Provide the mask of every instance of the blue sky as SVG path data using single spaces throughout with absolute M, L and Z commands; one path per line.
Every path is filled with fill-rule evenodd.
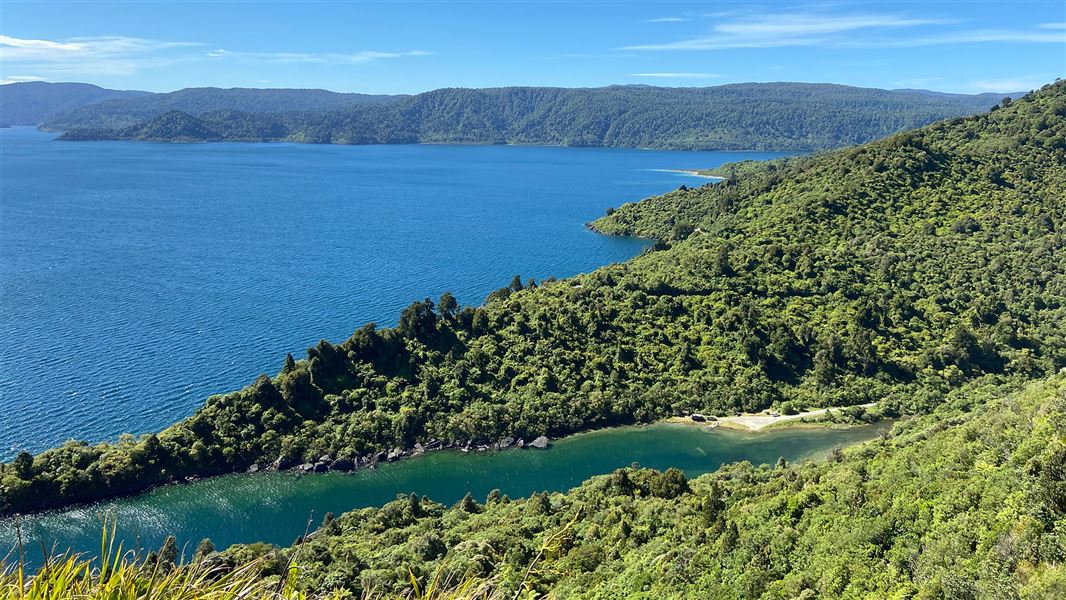
M 1066 1 L 740 2 L 64 2 L 4 0 L 0 5 L 0 78 L 5 82 L 36 80 L 83 81 L 114 88 L 166 91 L 193 86 L 248 87 L 310 87 L 373 93 L 415 93 L 443 86 L 482 87 L 510 85 L 595 86 L 621 84 L 704 86 L 747 81 L 809 81 L 889 88 L 914 87 L 957 92 L 999 92 L 1029 90 L 1066 74 Z

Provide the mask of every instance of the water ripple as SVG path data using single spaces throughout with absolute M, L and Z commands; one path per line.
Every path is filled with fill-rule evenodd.
M 10 458 L 17 449 L 40 450 L 74 437 L 95 441 L 159 429 L 191 413 L 207 396 L 239 388 L 263 372 L 277 372 L 287 351 L 298 355 L 321 338 L 341 341 L 368 320 L 391 326 L 400 309 L 412 301 L 451 290 L 464 303 L 477 304 L 517 273 L 527 277 L 566 276 L 631 256 L 642 248 L 642 241 L 597 237 L 582 226 L 606 208 L 694 181 L 676 173 L 647 171 L 651 168 L 706 168 L 730 160 L 767 156 L 751 154 L 473 146 L 316 146 L 237 144 L 191 145 L 51 142 L 50 135 L 16 127 L 1 131 L 0 195 L 0 415 L 0 458 Z

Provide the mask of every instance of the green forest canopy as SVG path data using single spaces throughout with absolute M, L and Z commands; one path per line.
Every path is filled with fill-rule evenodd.
M 262 544 L 237 545 L 205 559 L 232 567 L 260 559 L 266 577 L 277 576 L 285 564 L 300 565 L 300 587 L 311 590 L 389 591 L 400 595 L 412 580 L 488 580 L 502 598 L 523 591 L 563 598 L 755 598 L 779 600 L 825 598 L 980 598 L 1044 600 L 1066 595 L 1066 374 L 1028 385 L 976 382 L 953 391 L 933 413 L 898 423 L 889 436 L 834 454 L 828 462 L 754 466 L 744 461 L 688 482 L 678 470 L 625 469 L 594 478 L 565 494 L 540 493 L 517 501 L 491 492 L 482 504 L 469 496 L 450 508 L 412 494 L 380 507 L 353 511 L 336 518 L 328 514 L 319 529 L 285 550 Z
M 915 414 L 935 408 L 947 391 L 982 375 L 1040 377 L 1066 366 L 1066 254 L 1063 250 L 1066 203 L 1066 83 L 1060 82 L 987 114 L 938 124 L 859 147 L 809 157 L 741 167 L 744 174 L 728 182 L 675 192 L 622 207 L 591 225 L 601 232 L 657 237 L 657 248 L 634 259 L 567 280 L 535 283 L 516 280 L 491 295 L 483 307 L 459 309 L 451 295 L 405 308 L 395 329 L 364 325 L 342 344 L 318 343 L 302 361 L 287 360 L 278 376 L 262 376 L 244 390 L 210 398 L 195 415 L 155 435 L 95 445 L 73 442 L 33 457 L 23 454 L 0 470 L 3 511 L 26 511 L 111 496 L 186 477 L 243 470 L 251 465 L 294 464 L 327 456 L 346 459 L 430 439 L 492 442 L 507 436 L 560 435 L 594 427 L 651 420 L 689 411 L 719 414 L 731 411 L 876 402 L 889 414 Z
M 883 90 L 826 84 L 770 83 L 766 84 L 737 84 L 700 88 L 668 88 L 645 86 L 613 86 L 602 88 L 513 87 L 482 89 L 446 88 L 412 96 L 378 96 L 344 95 L 318 90 L 223 90 L 204 88 L 94 104 L 53 116 L 44 123 L 46 129 L 67 131 L 63 139 L 116 139 L 180 141 L 228 140 L 358 144 L 397 143 L 471 143 L 730 150 L 811 150 L 857 144 L 943 119 L 986 110 L 1000 100 L 999 96 L 943 94 L 912 90 Z
M 116 99 L 150 95 L 150 92 L 108 89 L 86 83 L 54 83 L 38 81 L 5 84 L 0 87 L 0 121 L 12 125 L 38 125 L 52 115 L 74 109 L 89 104 Z

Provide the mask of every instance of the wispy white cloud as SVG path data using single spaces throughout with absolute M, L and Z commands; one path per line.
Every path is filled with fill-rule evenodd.
M 9 57 L 13 53 L 17 56 L 20 54 L 30 54 L 36 52 L 40 52 L 45 53 L 58 51 L 65 52 L 75 52 L 83 50 L 85 46 L 82 44 L 57 42 L 49 40 L 28 39 L 20 38 L 4 35 L 0 35 L 0 45 L 10 49 L 5 52 Z
M 22 66 L 49 75 L 129 75 L 142 68 L 168 65 L 179 59 L 178 55 L 200 45 L 192 42 L 168 41 L 119 36 L 83 37 L 64 40 L 27 39 L 0 35 L 0 47 L 5 64 Z
M 592 60 L 601 59 L 613 59 L 634 57 L 633 53 L 613 52 L 605 52 L 601 53 L 568 53 L 545 57 L 549 60 L 582 59 L 588 59 Z
M 64 41 L 19 38 L 0 34 L 0 45 L 4 50 L 4 61 L 66 61 L 72 58 L 82 58 L 86 59 L 126 57 L 151 54 L 170 49 L 195 47 L 201 44 L 190 42 L 177 42 L 118 36 L 90 37 L 74 38 Z
M 0 35 L 0 46 L 5 64 L 14 65 L 49 76 L 70 76 L 103 75 L 122 76 L 131 75 L 142 69 L 165 67 L 181 63 L 215 60 L 235 60 L 276 64 L 358 64 L 403 57 L 424 56 L 431 53 L 421 50 L 392 52 L 368 50 L 347 53 L 257 52 L 234 51 L 220 48 L 204 51 L 205 44 L 195 42 L 169 41 L 119 36 L 74 38 L 62 40 L 27 39 Z
M 371 51 L 362 51 L 351 53 L 309 53 L 287 52 L 246 52 L 217 49 L 206 53 L 207 57 L 215 59 L 231 59 L 278 64 L 356 64 L 372 62 L 379 60 L 432 55 L 431 51 L 415 50 L 395 52 Z
M 650 72 L 648 73 L 633 73 L 628 75 L 629 77 L 652 78 L 687 78 L 691 79 L 700 78 L 720 78 L 721 74 L 698 72 Z
M 736 48 L 760 48 L 813 45 L 828 43 L 834 39 L 833 35 L 857 30 L 905 28 L 944 23 L 942 20 L 905 18 L 889 15 L 834 16 L 799 13 L 773 15 L 761 15 L 714 25 L 710 35 L 670 42 L 626 46 L 623 50 L 710 50 Z
M 946 32 L 935 35 L 896 39 L 870 39 L 840 42 L 840 46 L 867 47 L 911 47 L 998 42 L 1027 43 L 1057 43 L 1066 44 L 1066 32 L 1061 33 L 1040 31 L 982 29 L 978 30 L 951 32 Z
M 927 25 L 950 23 L 954 21 L 934 19 L 915 19 L 886 15 L 865 15 L 829 17 L 820 15 L 798 14 L 781 14 L 783 15 L 764 16 L 748 22 L 724 23 L 715 27 L 718 32 L 735 36 L 758 37 L 774 37 L 779 36 L 790 37 L 814 34 L 825 34 L 867 29 L 906 28 Z
M 660 17 L 656 18 L 648 19 L 644 22 L 653 23 L 665 23 L 686 22 L 692 19 L 685 17 L 670 16 L 665 17 Z
M 731 10 L 724 10 L 709 12 L 701 14 L 702 17 L 707 18 L 720 18 L 738 15 L 747 12 L 743 9 L 735 9 Z
M 959 23 L 953 19 L 919 18 L 889 14 L 829 14 L 821 10 L 805 11 L 794 11 L 777 14 L 746 14 L 714 24 L 708 34 L 674 41 L 631 45 L 620 49 L 628 51 L 710 50 L 745 48 L 767 48 L 801 46 L 858 47 L 898 47 L 972 43 L 1003 42 L 1026 43 L 1066 43 L 1066 35 L 1051 30 L 1058 24 L 1050 23 L 1041 29 L 995 29 L 938 31 L 935 35 L 909 31 Z
M 1066 30 L 1066 22 L 1053 22 L 1049 23 L 1043 23 L 1038 26 L 1043 29 L 1047 29 Z
M 47 81 L 47 78 L 38 76 L 24 75 L 12 75 L 0 80 L 0 85 L 5 85 L 15 83 Z

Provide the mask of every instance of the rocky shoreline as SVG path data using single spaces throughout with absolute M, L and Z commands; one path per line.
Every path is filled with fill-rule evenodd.
M 499 451 L 513 448 L 522 449 L 547 449 L 550 444 L 549 437 L 541 435 L 527 443 L 524 439 L 508 436 L 493 444 L 475 444 L 472 440 L 462 444 L 433 439 L 424 444 L 420 442 L 409 448 L 394 448 L 360 455 L 353 459 L 345 458 L 334 458 L 329 455 L 323 455 L 317 461 L 301 463 L 282 457 L 267 465 L 254 464 L 246 469 L 246 473 L 289 471 L 301 474 L 329 472 L 351 472 L 362 469 L 375 469 L 378 464 L 394 462 L 401 459 L 413 457 L 436 451 L 455 450 L 466 453 L 471 452 Z

